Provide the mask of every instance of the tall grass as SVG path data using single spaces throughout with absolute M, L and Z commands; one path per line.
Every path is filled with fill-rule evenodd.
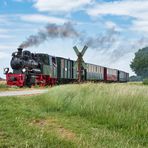
M 93 84 L 90 83 L 86 84 L 63 85 L 50 88 L 48 93 L 37 96 L 11 97 L 0 97 L 0 147 L 76 147 L 84 147 L 88 148 L 93 147 L 107 147 L 109 148 L 114 147 L 139 148 L 148 146 L 148 90 L 147 86 L 142 85 L 120 84 Z M 75 139 L 69 140 L 60 136 L 61 131 L 67 135 L 69 131 L 75 134 Z
M 144 144 L 148 141 L 148 131 L 146 130 L 148 127 L 148 91 L 147 87 L 141 86 L 133 86 L 126 84 L 85 84 L 83 85 L 71 85 L 59 86 L 51 89 L 45 97 L 47 99 L 47 103 L 40 101 L 45 104 L 43 109 L 50 113 L 51 110 L 56 111 L 65 112 L 70 115 L 78 115 L 87 119 L 99 125 L 105 125 L 108 129 L 115 130 L 119 131 L 127 136 L 131 137 L 137 141 Z

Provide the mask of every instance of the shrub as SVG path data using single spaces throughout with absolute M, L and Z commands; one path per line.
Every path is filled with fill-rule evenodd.
M 144 85 L 148 85 L 148 78 L 146 79 L 144 79 L 143 82 Z

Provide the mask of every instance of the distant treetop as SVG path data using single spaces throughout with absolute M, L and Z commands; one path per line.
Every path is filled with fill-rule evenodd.
M 139 49 L 139 51 L 135 53 L 135 56 L 133 60 L 130 65 L 131 69 L 138 75 L 136 76 L 141 76 L 143 78 L 148 78 L 148 47 L 144 47 L 146 48 Z

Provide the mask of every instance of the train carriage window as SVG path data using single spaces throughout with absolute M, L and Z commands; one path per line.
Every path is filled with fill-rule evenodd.
M 91 72 L 91 65 L 89 65 L 89 72 Z
M 61 59 L 61 67 L 64 68 L 64 59 Z
M 55 68 L 57 66 L 56 62 L 56 58 L 54 57 L 52 57 L 52 63 Z
M 89 66 L 90 65 L 86 64 L 87 68 L 87 71 L 89 71 Z
M 51 63 L 51 56 L 49 56 L 49 61 L 48 62 L 50 66 Z

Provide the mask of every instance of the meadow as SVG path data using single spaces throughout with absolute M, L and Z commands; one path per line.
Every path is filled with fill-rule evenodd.
M 110 148 L 114 147 L 119 148 L 135 148 L 148 147 L 148 87 L 141 84 L 107 84 L 101 83 L 97 84 L 89 83 L 87 84 L 80 84 L 62 85 L 49 88 L 48 93 L 36 96 L 0 97 L 0 147 L 29 147 L 44 148 L 48 147 L 53 148 L 69 148 L 73 147 L 92 148 Z

